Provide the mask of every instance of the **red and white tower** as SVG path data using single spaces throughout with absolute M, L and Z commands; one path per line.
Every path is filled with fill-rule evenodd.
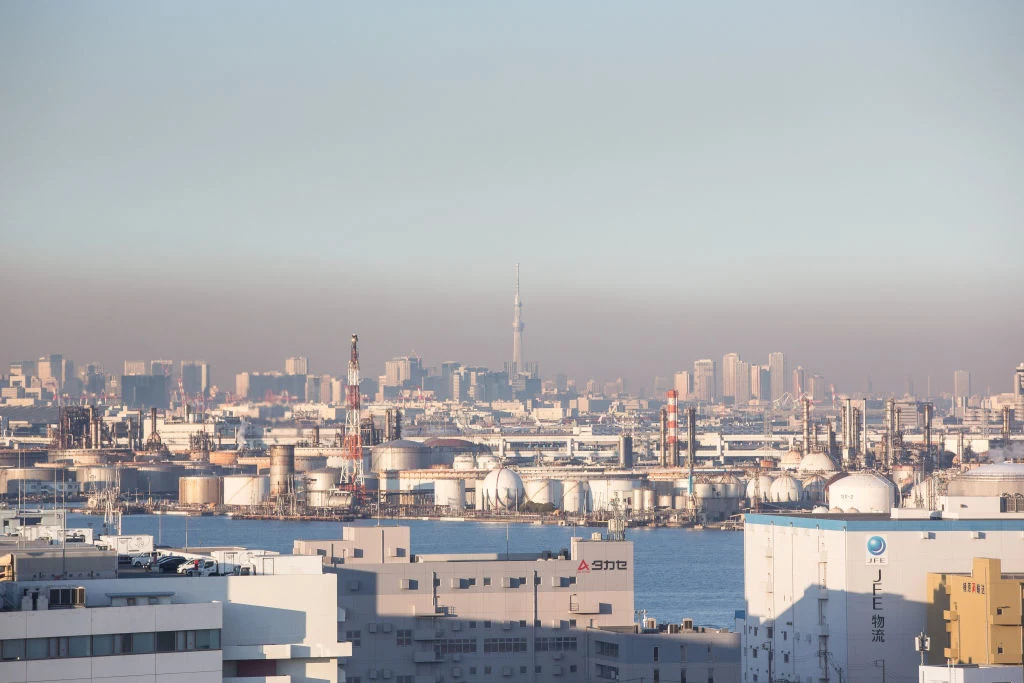
M 666 464 L 670 467 L 678 466 L 679 462 L 678 458 L 679 454 L 678 421 L 678 392 L 674 390 L 667 391 L 667 419 L 666 438 L 668 455 Z
M 345 456 L 346 466 L 342 474 L 342 479 L 345 484 L 362 485 L 363 479 L 362 463 L 363 459 L 361 437 L 360 380 L 360 375 L 357 344 L 358 336 L 352 333 L 350 359 L 348 364 L 346 404 Z

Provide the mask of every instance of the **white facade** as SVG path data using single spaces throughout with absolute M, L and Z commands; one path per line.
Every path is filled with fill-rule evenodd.
M 971 572 L 971 557 L 999 557 L 1006 572 L 1024 572 L 1024 520 L 1018 514 L 986 519 L 929 518 L 926 511 L 921 519 L 912 519 L 873 515 L 754 514 L 746 516 L 744 540 L 744 572 L 746 615 L 742 636 L 743 681 L 768 681 L 770 665 L 772 680 L 828 681 L 845 681 L 882 680 L 877 662 L 885 661 L 889 680 L 917 679 L 919 658 L 913 648 L 915 635 L 926 629 L 926 575 L 930 572 Z M 931 654 L 933 663 L 941 663 L 941 648 Z

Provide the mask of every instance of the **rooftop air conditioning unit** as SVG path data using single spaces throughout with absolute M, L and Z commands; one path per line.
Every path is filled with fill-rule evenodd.
M 367 627 L 367 631 L 370 633 L 376 633 L 377 631 L 377 624 L 375 623 L 369 623 Z
M 644 629 L 657 629 L 657 622 L 655 618 L 644 618 Z

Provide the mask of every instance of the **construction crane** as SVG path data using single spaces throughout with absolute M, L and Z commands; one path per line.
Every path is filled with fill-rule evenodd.
M 345 442 L 344 446 L 346 466 L 342 474 L 343 484 L 356 488 L 363 487 L 361 423 L 360 394 L 360 373 L 358 355 L 358 334 L 352 334 L 351 341 L 350 359 L 348 364 Z

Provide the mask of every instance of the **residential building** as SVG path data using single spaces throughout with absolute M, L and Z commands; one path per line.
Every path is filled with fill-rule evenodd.
M 736 366 L 740 361 L 740 356 L 736 353 L 728 353 L 723 356 L 722 365 L 722 394 L 723 398 L 731 398 L 736 396 L 736 390 L 737 370 Z
M 698 401 L 706 403 L 712 403 L 716 402 L 717 371 L 717 365 L 715 361 L 710 359 L 703 359 L 694 362 L 693 387 L 694 398 Z
M 296 356 L 292 357 L 286 358 L 285 363 L 285 374 L 290 375 L 308 375 L 308 358 L 304 356 Z
M 783 352 L 774 352 L 769 354 L 769 361 L 768 365 L 770 377 L 771 400 L 775 401 L 781 398 L 786 392 L 788 367 Z

